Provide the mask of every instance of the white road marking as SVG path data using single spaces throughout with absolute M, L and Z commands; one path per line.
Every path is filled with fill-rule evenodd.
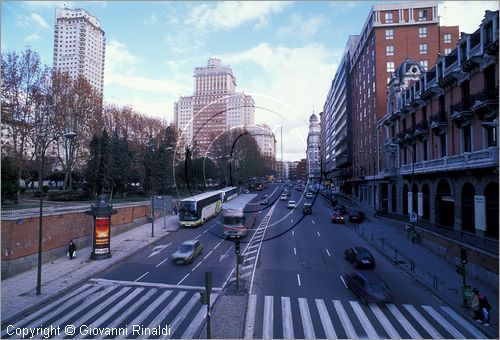
M 265 339 L 273 339 L 273 296 L 265 296 L 264 305 L 263 326 L 263 333 L 262 338 Z
M 388 309 L 389 309 L 394 316 L 399 322 L 410 336 L 415 339 L 421 339 L 423 338 L 416 330 L 411 324 L 402 314 L 397 308 L 394 304 L 387 304 Z
M 341 275 L 340 278 L 346 288 L 347 290 L 348 288 L 348 287 L 345 281 Z
M 301 286 L 301 283 L 300 276 L 301 275 L 297 274 L 298 285 Z
M 257 296 L 255 295 L 250 295 L 248 302 L 247 313 L 245 328 L 244 338 L 247 339 L 253 339 L 253 335 L 255 322 L 255 316 L 256 310 Z
M 315 224 L 315 222 L 316 221 L 312 220 L 312 224 Z
M 380 338 L 380 336 L 379 336 L 370 322 L 368 318 L 361 307 L 358 301 L 350 301 L 351 306 L 358 318 L 367 335 L 370 339 Z
M 330 251 L 329 253 L 328 249 L 325 249 L 327 254 L 329 255 L 327 256 L 331 256 Z
M 293 224 L 293 219 L 291 219 L 291 223 Z
M 221 243 L 225 240 L 223 240 L 217 244 L 213 249 L 214 250 L 221 245 Z
M 161 265 L 165 262 L 168 261 L 169 258 L 167 258 L 162 261 L 157 265 L 154 267 L 159 267 Z
M 427 320 L 418 312 L 414 306 L 406 304 L 402 304 L 414 318 L 419 322 L 429 335 L 436 339 L 442 339 L 444 338 Z
M 199 266 L 203 263 L 201 262 L 200 262 L 190 271 L 192 272 Z
M 391 339 L 402 339 L 402 338 L 392 325 L 385 315 L 381 310 L 378 305 L 374 303 L 370 303 L 369 306 L 376 317 L 384 328 Z
M 294 339 L 293 319 L 292 318 L 291 307 L 290 298 L 288 297 L 281 297 L 282 307 L 282 311 L 283 331 L 283 335 L 284 339 Z
M 337 339 L 337 335 L 334 328 L 330 318 L 325 304 L 323 300 L 321 299 L 315 299 L 316 304 L 325 333 L 327 339 Z
M 136 282 L 138 281 L 148 274 L 150 273 L 148 272 L 145 273 L 135 280 L 133 281 Z
M 334 306 L 336 310 L 347 336 L 347 338 L 354 339 L 358 339 L 359 337 L 356 333 L 356 332 L 350 320 L 350 319 L 342 305 L 341 301 L 337 300 L 333 300 Z
M 181 285 L 179 284 L 181 283 L 191 274 L 189 273 L 187 274 L 179 281 L 177 285 Z
M 294 236 L 294 231 L 292 229 L 292 236 Z
M 433 308 L 432 307 L 427 305 L 423 305 L 422 308 L 428 313 L 442 326 L 456 339 L 464 339 L 467 338 L 454 327 L 445 319 Z
M 320 231 L 317 231 L 317 235 L 320 237 L 321 237 L 320 233 L 318 232 Z
M 211 251 L 202 259 L 204 260 L 213 252 Z
M 296 256 L 296 248 L 294 246 L 293 250 L 294 248 L 294 253 Z
M 307 339 L 314 339 L 316 338 L 312 321 L 308 305 L 307 300 L 306 298 L 298 298 L 300 312 L 304 333 L 304 337 Z
M 163 249 L 171 245 L 173 243 L 168 243 L 170 244 L 164 245 L 155 246 L 152 250 L 151 254 L 147 257 L 149 258 L 160 253 Z
M 194 239 L 198 239 L 202 234 L 200 234 L 195 237 L 194 238 Z
M 441 308 L 444 311 L 461 325 L 476 338 L 478 339 L 482 339 L 487 338 L 483 333 L 478 330 L 448 306 L 441 306 Z

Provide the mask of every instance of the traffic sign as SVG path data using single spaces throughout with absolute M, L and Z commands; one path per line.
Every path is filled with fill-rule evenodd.
M 417 214 L 414 212 L 413 211 L 410 215 L 410 222 L 414 223 L 417 222 Z

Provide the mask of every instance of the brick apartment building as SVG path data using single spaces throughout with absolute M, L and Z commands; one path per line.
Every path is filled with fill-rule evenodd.
M 456 48 L 449 53 L 439 57 L 435 65 L 427 72 L 415 61 L 409 59 L 399 65 L 389 85 L 386 114 L 379 122 L 379 131 L 383 133 L 384 149 L 383 165 L 376 184 L 379 197 L 375 205 L 379 211 L 403 215 L 416 211 L 419 221 L 445 229 L 458 231 L 498 239 L 499 231 L 498 142 L 498 95 L 499 87 L 498 51 L 498 11 L 487 11 L 478 31 L 471 34 L 462 34 Z

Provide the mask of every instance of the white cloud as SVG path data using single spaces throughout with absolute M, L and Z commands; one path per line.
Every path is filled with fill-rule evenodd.
M 277 30 L 277 36 L 280 38 L 297 38 L 302 41 L 306 41 L 311 38 L 320 30 L 321 26 L 325 25 L 327 22 L 326 18 L 322 15 L 312 16 L 310 18 L 306 19 L 300 14 L 295 13 L 290 16 L 290 21 L 289 25 L 281 27 Z
M 126 73 L 128 74 L 133 73 L 137 66 L 142 62 L 141 58 L 133 54 L 127 50 L 127 46 L 124 44 L 115 40 L 111 40 L 110 42 L 106 44 L 106 73 L 110 73 L 113 74 L 114 72 L 121 73 Z
M 336 69 L 335 62 L 340 59 L 343 50 L 329 50 L 320 44 L 310 44 L 297 48 L 291 48 L 283 46 L 272 46 L 266 43 L 261 43 L 253 48 L 238 54 L 223 56 L 221 60 L 232 65 L 237 80 L 238 74 L 237 68 L 244 68 L 245 64 L 252 63 L 257 64 L 265 71 L 265 75 L 257 74 L 244 85 L 239 84 L 245 93 L 251 94 L 255 101 L 256 106 L 255 123 L 265 122 L 272 126 L 283 125 L 284 153 L 303 153 L 305 149 L 305 140 L 307 136 L 308 120 L 314 109 L 317 115 L 322 111 L 324 102 Z
M 167 120 L 170 124 L 173 118 L 172 113 L 173 109 L 171 103 L 167 99 L 162 97 L 158 97 L 155 99 L 145 99 L 144 97 L 134 96 L 124 98 L 107 98 L 106 102 L 111 104 L 115 104 L 123 107 L 128 106 L 132 107 L 136 112 L 149 116 Z
M 479 28 L 480 23 L 484 17 L 485 10 L 499 10 L 499 3 L 495 1 L 446 1 L 441 3 L 440 1 L 438 10 L 441 17 L 441 24 L 447 26 L 459 26 L 459 31 L 467 33 L 472 33 Z
M 42 37 L 35 32 L 31 34 L 30 35 L 25 37 L 25 43 L 29 44 L 34 41 L 43 39 L 42 38 Z
M 218 2 L 215 4 L 201 4 L 196 6 L 191 9 L 185 22 L 187 25 L 196 27 L 200 31 L 215 31 L 222 29 L 233 28 L 249 22 L 256 21 L 258 27 L 261 27 L 272 13 L 280 12 L 289 3 L 285 2 Z
M 49 29 L 50 26 L 48 24 L 39 14 L 35 13 L 31 13 L 31 19 L 35 22 L 40 26 L 45 29 Z
M 142 91 L 152 93 L 167 95 L 176 95 L 184 92 L 191 91 L 191 88 L 180 85 L 176 83 L 167 82 L 162 80 L 150 79 L 138 76 L 124 75 L 117 73 L 113 73 L 106 76 L 105 74 L 105 85 L 108 86 L 113 85 L 117 85 L 121 86 L 138 91 Z

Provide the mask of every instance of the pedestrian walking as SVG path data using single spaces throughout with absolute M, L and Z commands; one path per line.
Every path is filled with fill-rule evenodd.
M 473 288 L 472 292 L 473 292 L 471 303 L 471 307 L 473 311 L 474 315 L 474 320 L 478 323 L 482 323 L 483 316 L 482 315 L 482 311 L 480 306 L 479 295 L 479 291 L 477 288 Z
M 481 293 L 479 295 L 479 303 L 482 319 L 484 326 L 489 326 L 490 324 L 490 314 L 491 306 L 488 301 L 485 295 Z
M 75 256 L 76 258 L 76 246 L 72 239 L 70 240 L 68 248 L 68 255 L 71 261 Z

